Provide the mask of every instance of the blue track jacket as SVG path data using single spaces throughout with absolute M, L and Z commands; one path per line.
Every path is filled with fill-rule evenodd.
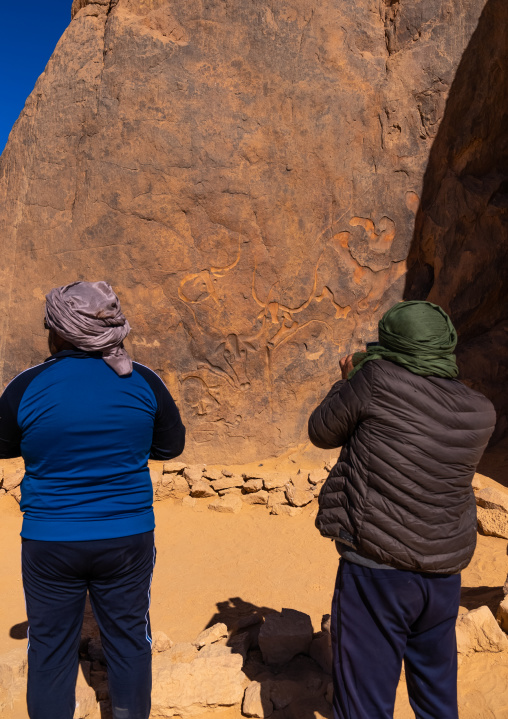
M 114 538 L 146 532 L 154 529 L 153 494 L 147 462 L 149 458 L 164 460 L 178 456 L 184 449 L 185 431 L 178 410 L 168 390 L 158 375 L 146 367 L 134 362 L 132 375 L 120 377 L 101 359 L 101 353 L 88 353 L 74 349 L 59 352 L 44 362 L 21 373 L 8 385 L 0 399 L 0 458 L 24 457 L 25 473 L 21 486 L 21 506 L 24 516 L 21 534 L 23 538 L 50 541 L 77 541 Z

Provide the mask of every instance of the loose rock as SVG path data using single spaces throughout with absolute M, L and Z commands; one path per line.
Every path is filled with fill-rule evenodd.
M 309 490 L 313 488 L 310 485 L 308 477 L 309 473 L 307 472 L 301 472 L 292 476 L 288 487 L 292 486 L 298 490 Z
M 492 487 L 486 487 L 479 490 L 476 494 L 476 503 L 481 507 L 492 510 L 498 510 L 508 514 L 508 493 L 504 492 Z
M 483 488 L 483 484 L 482 479 L 481 479 L 483 475 L 478 475 L 480 474 L 476 473 L 473 478 L 472 483 L 472 487 L 475 493 Z
M 24 475 L 24 469 L 20 469 L 12 473 L 8 473 L 4 476 L 2 486 L 7 492 L 11 492 L 20 485 Z
M 244 716 L 251 717 L 265 718 L 270 716 L 273 712 L 273 705 L 270 699 L 270 688 L 268 683 L 253 681 L 245 690 L 242 708 L 242 712 Z
M 241 655 L 244 661 L 244 663 L 247 658 L 247 654 L 250 648 L 251 644 L 251 636 L 249 632 L 242 632 L 242 633 L 234 635 L 228 640 L 227 646 L 230 647 L 232 652 L 236 653 Z
M 186 479 L 190 487 L 196 482 L 201 481 L 203 476 L 203 471 L 201 465 L 192 465 L 187 467 L 186 467 L 183 473 L 184 478 Z
M 235 495 L 239 497 L 243 497 L 242 491 L 240 488 L 236 487 L 231 487 L 233 488 L 228 488 L 220 491 L 218 492 L 219 496 L 222 496 Z
M 263 488 L 263 480 L 259 478 L 254 478 L 248 480 L 244 482 L 243 487 L 243 491 L 246 493 L 260 492 Z
M 500 652 L 508 649 L 508 639 L 497 623 L 490 609 L 485 605 L 461 615 L 457 619 L 456 631 L 457 635 L 457 649 L 459 654 L 468 655 L 478 652 Z
M 293 485 L 290 484 L 286 486 L 285 495 L 289 503 L 294 507 L 300 507 L 305 506 L 313 500 L 314 496 L 312 491 L 309 491 L 295 488 Z
M 289 478 L 286 474 L 275 472 L 266 473 L 263 477 L 263 485 L 266 490 L 271 490 L 280 488 L 285 486 L 288 482 Z
M 324 482 L 328 476 L 328 472 L 325 470 L 315 469 L 317 470 L 310 470 L 308 478 L 309 482 L 314 485 Z
M 231 488 L 238 488 L 243 487 L 244 483 L 243 478 L 239 475 L 235 475 L 233 474 L 227 477 L 225 476 L 220 479 L 212 481 L 213 488 L 217 491 L 223 490 Z
M 216 493 L 211 485 L 208 481 L 202 479 L 195 482 L 192 485 L 190 493 L 191 497 L 204 498 L 214 497 Z
M 168 660 L 174 663 L 190 663 L 198 656 L 198 650 L 195 644 L 186 642 L 187 643 L 176 643 L 168 650 L 165 653 Z
M 222 623 L 217 623 L 202 631 L 198 636 L 194 642 L 195 646 L 201 648 L 207 645 L 212 644 L 228 636 L 228 629 L 226 624 Z
M 176 475 L 173 481 L 173 485 L 172 487 L 170 496 L 177 498 L 183 498 L 189 494 L 189 485 L 187 481 L 184 477 Z
M 478 526 L 483 535 L 492 536 L 508 539 L 508 515 L 503 511 L 495 509 L 488 509 L 478 506 L 477 509 L 477 514 Z
M 286 502 L 285 492 L 274 491 L 273 492 L 269 492 L 267 501 L 267 505 L 269 509 L 270 509 L 276 505 L 282 504 Z
M 211 645 L 204 648 L 199 652 L 193 647 L 196 657 L 190 662 L 174 662 L 169 655 L 175 650 L 176 644 L 170 651 L 155 655 L 153 659 L 153 677 L 152 710 L 153 715 L 166 717 L 175 716 L 188 717 L 202 712 L 210 707 L 225 706 L 232 706 L 241 702 L 243 697 L 246 679 L 242 671 L 243 659 L 239 654 L 232 653 L 228 647 L 217 645 Z
M 204 473 L 204 475 L 207 479 L 212 480 L 217 480 L 222 479 L 224 475 L 223 475 L 221 470 L 217 469 L 213 469 L 207 468 Z
M 270 694 L 270 699 L 272 702 L 275 709 L 280 710 L 285 708 L 293 702 L 300 692 L 300 687 L 296 682 L 286 679 L 276 679 L 278 680 L 271 683 Z
M 242 501 L 239 496 L 233 495 L 230 495 L 218 498 L 208 505 L 209 509 L 219 512 L 224 513 L 237 513 L 241 511 L 243 505 Z
M 186 469 L 187 465 L 185 463 L 174 461 L 176 462 L 168 462 L 163 464 L 163 473 L 182 473 Z
M 269 614 L 261 628 L 259 636 L 259 644 L 265 663 L 278 665 L 289 662 L 293 657 L 300 653 L 308 653 L 313 635 L 312 623 L 308 614 L 284 607 L 280 613 Z
M 280 515 L 294 517 L 301 513 L 302 509 L 299 507 L 295 507 L 285 504 L 279 503 L 281 504 L 275 504 L 271 506 L 270 513 L 274 515 Z
M 268 492 L 264 490 L 260 490 L 260 491 L 253 493 L 246 494 L 242 495 L 242 500 L 247 504 L 261 504 L 266 505 L 268 501 L 269 496 Z
M 155 630 L 157 631 L 152 632 L 152 650 L 156 652 L 163 652 L 169 650 L 173 645 L 173 643 L 169 637 L 163 632 L 159 630 Z

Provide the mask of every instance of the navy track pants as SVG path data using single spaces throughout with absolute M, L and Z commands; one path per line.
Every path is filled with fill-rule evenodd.
M 333 710 L 335 719 L 392 719 L 397 686 L 404 661 L 409 700 L 417 719 L 458 719 L 457 700 L 457 658 L 455 628 L 460 596 L 460 575 L 441 575 L 404 571 L 366 568 L 341 559 L 333 598 L 331 627 L 334 662 L 333 674 L 334 692 Z
M 155 556 L 153 531 L 132 536 L 102 540 L 63 542 L 43 541 L 22 539 L 22 570 L 29 630 L 27 704 L 30 719 L 72 719 L 75 708 L 75 686 L 78 669 L 78 651 L 86 598 L 88 590 L 93 611 L 100 629 L 102 644 L 107 663 L 109 687 L 114 719 L 148 719 L 150 711 L 151 679 L 151 638 L 149 617 L 150 589 Z

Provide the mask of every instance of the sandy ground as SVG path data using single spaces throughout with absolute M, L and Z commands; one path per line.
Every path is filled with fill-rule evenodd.
M 307 507 L 299 517 L 270 516 L 263 506 L 244 507 L 239 515 L 217 514 L 207 509 L 207 500 L 200 500 L 194 508 L 185 507 L 173 500 L 156 503 L 156 540 L 158 553 L 152 593 L 152 628 L 162 630 L 175 641 L 191 641 L 203 628 L 216 621 L 230 622 L 249 607 L 279 609 L 288 607 L 307 612 L 311 617 L 315 630 L 319 629 L 321 616 L 329 611 L 338 558 L 333 543 L 322 538 L 314 528 L 314 509 Z M 0 566 L 0 654 L 21 644 L 26 619 L 20 573 L 20 531 L 21 517 L 17 503 L 9 496 L 0 497 L 0 531 L 3 561 Z M 459 671 L 460 719 L 508 719 L 508 653 L 477 655 L 464 660 Z M 507 574 L 506 540 L 479 536 L 477 550 L 471 564 L 463 574 L 463 609 L 469 609 L 488 603 L 494 611 L 502 596 L 501 588 Z M 400 683 L 394 719 L 409 719 L 414 717 L 407 700 L 404 683 Z M 22 698 L 9 710 L 3 710 L 2 719 L 27 719 Z M 210 719 L 237 719 L 241 716 L 239 708 L 207 714 Z M 495 469 L 501 475 L 502 463 Z M 488 470 L 488 462 L 484 462 L 483 471 Z

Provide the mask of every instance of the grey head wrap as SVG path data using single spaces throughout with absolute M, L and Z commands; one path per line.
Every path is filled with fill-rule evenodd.
M 132 374 L 132 360 L 121 344 L 130 330 L 130 325 L 121 311 L 120 301 L 110 285 L 103 281 L 98 282 L 77 282 L 54 289 L 46 296 L 46 325 L 64 339 L 83 351 L 92 352 L 102 351 L 102 358 L 119 376 Z

